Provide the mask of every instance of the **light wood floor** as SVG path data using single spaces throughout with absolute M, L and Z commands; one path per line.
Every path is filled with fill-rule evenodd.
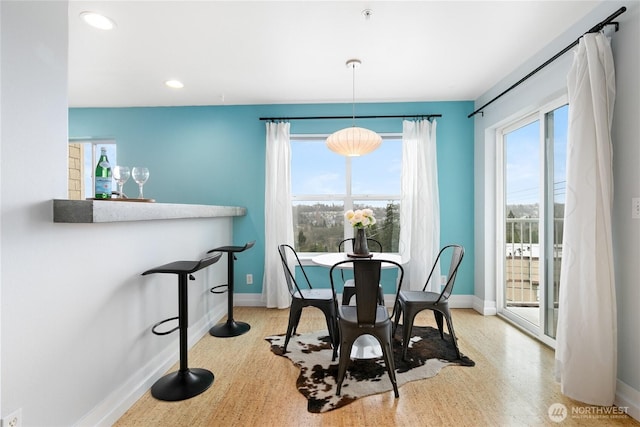
M 322 414 L 307 413 L 306 400 L 297 390 L 295 384 L 299 371 L 289 360 L 272 354 L 264 337 L 286 332 L 288 310 L 238 307 L 233 314 L 236 319 L 250 323 L 252 329 L 242 336 L 231 338 L 216 338 L 207 334 L 189 351 L 189 366 L 210 369 L 216 377 L 211 388 L 200 395 L 182 402 L 162 402 L 155 399 L 147 392 L 114 426 L 124 426 L 370 426 L 541 426 L 568 425 L 595 426 L 640 425 L 630 417 L 582 418 L 571 415 L 572 407 L 578 408 L 587 406 L 562 396 L 553 378 L 553 351 L 495 316 L 482 316 L 471 310 L 454 310 L 453 317 L 461 351 L 477 362 L 475 367 L 446 367 L 434 378 L 406 384 L 400 388 L 400 398 L 394 399 L 392 391 L 364 398 L 342 408 Z M 314 308 L 305 308 L 298 332 L 317 330 L 326 328 L 322 313 Z M 548 408 L 555 403 L 562 403 L 569 409 L 569 416 L 560 424 L 553 423 L 548 416 Z M 418 325 L 435 325 L 431 313 L 423 313 L 415 320 Z M 170 371 L 178 370 L 177 363 Z

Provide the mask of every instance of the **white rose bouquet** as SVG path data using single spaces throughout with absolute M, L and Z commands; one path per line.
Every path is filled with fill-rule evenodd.
M 373 210 L 366 208 L 368 209 L 356 210 L 349 210 L 345 212 L 345 217 L 350 223 L 353 227 L 358 228 L 366 228 L 370 227 L 375 224 L 376 224 L 376 220 L 373 214 Z

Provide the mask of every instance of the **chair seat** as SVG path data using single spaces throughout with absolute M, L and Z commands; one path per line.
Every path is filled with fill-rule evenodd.
M 399 299 L 401 302 L 424 303 L 435 303 L 439 298 L 441 294 L 433 292 L 413 291 L 406 291 L 402 290 L 404 291 L 400 291 Z M 440 302 L 443 304 L 445 302 Z
M 331 289 L 302 289 L 294 293 L 294 298 L 299 298 L 313 300 L 333 300 L 333 294 Z
M 342 305 L 338 307 L 338 317 L 340 321 L 343 321 L 356 324 L 358 323 L 357 318 L 357 306 Z M 376 310 L 376 325 L 380 325 L 387 321 L 390 322 L 389 315 L 387 308 L 383 306 L 378 306 Z

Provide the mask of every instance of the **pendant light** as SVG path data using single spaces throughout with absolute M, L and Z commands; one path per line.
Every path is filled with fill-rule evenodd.
M 345 128 L 335 132 L 327 138 L 326 143 L 327 147 L 332 151 L 345 156 L 358 156 L 370 153 L 379 147 L 382 141 L 381 136 L 371 130 L 355 126 L 355 69 L 361 65 L 361 61 L 357 59 L 351 59 L 346 62 L 346 66 L 353 70 L 353 106 L 352 110 L 353 118 L 353 127 Z

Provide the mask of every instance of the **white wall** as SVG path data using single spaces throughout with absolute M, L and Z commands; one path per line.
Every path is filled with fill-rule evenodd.
M 150 333 L 150 327 L 159 320 L 177 315 L 177 278 L 172 275 L 139 276 L 147 269 L 175 260 L 201 258 L 208 249 L 232 243 L 232 222 L 231 218 L 157 221 L 101 224 L 59 224 L 52 221 L 52 198 L 66 198 L 66 169 L 67 147 L 67 1 L 6 1 L 0 2 L 1 23 L 0 185 L 0 234 L 1 394 L 0 413 L 4 417 L 21 407 L 23 426 L 110 425 L 178 358 L 177 332 L 161 338 Z M 226 297 L 209 294 L 208 287 L 226 282 L 226 261 L 222 261 L 196 274 L 196 281 L 189 284 L 190 343 L 201 337 L 226 311 Z
M 618 373 L 617 404 L 630 407 L 631 415 L 640 419 L 640 335 L 637 328 L 640 323 L 640 289 L 638 285 L 640 245 L 640 220 L 631 220 L 631 197 L 640 197 L 640 182 L 638 168 L 640 161 L 640 85 L 639 80 L 640 70 L 638 45 L 640 41 L 640 3 L 636 0 L 626 1 L 606 1 L 597 6 L 586 18 L 525 64 L 518 70 L 476 101 L 476 107 L 480 107 L 575 40 L 590 28 L 624 5 L 628 10 L 617 19 L 621 29 L 611 37 L 616 69 L 617 92 L 613 128 L 615 201 L 613 210 L 615 271 L 618 303 Z M 485 109 L 484 115 L 475 115 L 475 174 L 476 238 L 475 308 L 486 314 L 494 314 L 496 305 L 495 238 L 495 173 L 496 169 L 495 128 L 535 105 L 541 105 L 566 92 L 566 78 L 573 56 L 567 53 L 520 86 Z

